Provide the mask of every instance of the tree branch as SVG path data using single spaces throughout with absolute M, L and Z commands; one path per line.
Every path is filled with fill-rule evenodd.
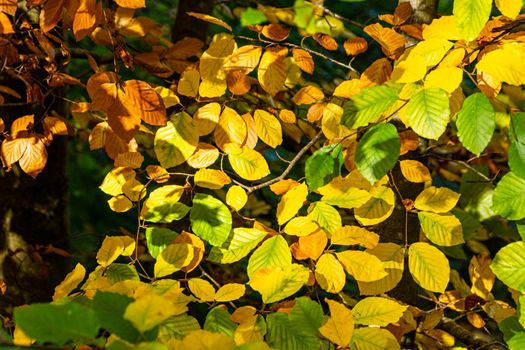
M 496 339 L 485 340 L 480 338 L 480 337 L 470 331 L 459 325 L 452 320 L 448 318 L 443 318 L 439 324 L 438 324 L 437 328 L 441 329 L 452 335 L 457 339 L 466 345 L 467 345 L 469 349 L 499 350 L 505 350 L 508 348 Z

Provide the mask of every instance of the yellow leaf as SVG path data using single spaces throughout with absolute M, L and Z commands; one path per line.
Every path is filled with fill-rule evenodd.
M 248 197 L 245 190 L 241 187 L 236 185 L 229 187 L 227 194 L 226 195 L 226 203 L 235 210 L 238 211 L 242 209 L 246 203 L 248 199 Z
M 422 35 L 425 40 L 435 39 L 458 40 L 462 38 L 462 37 L 457 26 L 456 20 L 454 16 L 450 15 L 451 16 L 442 16 L 438 18 L 433 20 L 430 25 L 424 25 Z
M 398 62 L 394 69 L 392 73 L 391 79 L 399 83 L 410 83 L 422 80 L 426 73 L 426 68 L 425 61 L 424 57 L 417 55 L 409 55 L 404 61 Z
M 228 155 L 228 159 L 233 169 L 238 175 L 244 179 L 252 181 L 258 180 L 270 174 L 270 171 L 267 163 L 263 156 L 258 152 L 249 148 L 243 147 L 236 150 L 232 149 L 230 154 Z
M 53 300 L 57 300 L 67 295 L 76 288 L 79 284 L 85 277 L 86 270 L 79 262 L 71 272 L 67 274 L 63 281 L 57 286 L 56 286 L 54 291 Z
M 354 210 L 354 213 L 357 220 L 361 225 L 368 226 L 377 224 L 387 219 L 393 212 L 395 204 L 395 194 L 391 189 L 385 186 L 380 186 L 372 189 L 370 192 L 372 198 L 362 206 Z
M 218 289 L 215 296 L 215 300 L 219 302 L 227 302 L 239 299 L 245 294 L 245 287 L 243 284 L 235 283 L 229 283 L 224 285 Z
M 282 225 L 294 217 L 302 206 L 308 194 L 308 189 L 307 184 L 303 183 L 293 188 L 283 195 L 277 207 L 277 214 L 276 214 L 279 226 Z
M 297 105 L 312 104 L 321 100 L 325 98 L 323 91 L 317 87 L 312 85 L 308 85 L 300 89 L 294 96 L 291 100 Z
M 184 192 L 185 187 L 178 185 L 167 185 L 156 189 L 150 193 L 149 197 L 144 204 L 142 214 L 140 215 L 144 216 L 148 209 L 158 207 L 164 205 L 178 202 Z
M 311 234 L 319 229 L 319 225 L 309 217 L 304 216 L 300 216 L 291 219 L 286 225 L 283 230 L 286 234 L 291 235 L 300 236 L 298 237 L 306 236 Z
M 351 132 L 346 126 L 342 125 L 341 121 L 343 116 L 343 108 L 333 103 L 328 103 L 325 107 L 322 113 L 322 129 L 323 133 L 329 140 L 333 140 L 340 139 L 347 136 L 351 134 Z
M 15 326 L 15 328 L 13 334 L 13 344 L 19 346 L 30 347 L 35 341 L 25 334 L 23 330 L 18 326 Z
M 444 90 L 449 93 L 451 93 L 457 89 L 460 85 L 462 81 L 463 77 L 463 72 L 460 68 L 454 67 L 444 67 L 442 68 L 438 68 L 432 71 L 426 76 L 424 86 L 426 88 L 436 87 Z
M 194 168 L 205 168 L 213 164 L 218 159 L 219 155 L 219 150 L 211 144 L 199 142 L 195 151 L 186 161 L 188 165 Z
M 369 282 L 376 281 L 388 275 L 385 270 L 381 261 L 374 255 L 361 251 L 357 251 L 347 250 L 349 251 L 340 252 L 336 254 L 337 257 L 347 272 L 351 275 L 358 281 Z
M 193 246 L 193 257 L 190 263 L 182 268 L 181 270 L 185 272 L 190 272 L 196 268 L 200 263 L 203 257 L 205 250 L 205 246 L 203 241 L 197 236 L 193 234 L 184 231 L 174 239 L 171 243 L 175 244 L 182 243 L 187 243 Z
M 418 242 L 410 245 L 408 253 L 408 261 L 410 272 L 416 282 L 423 288 L 429 291 L 436 292 L 444 292 L 449 281 L 450 273 L 450 269 L 448 260 L 444 254 L 438 249 L 427 243 L 422 242 Z
M 135 169 L 136 168 L 140 168 L 141 165 L 144 159 L 144 157 L 138 152 L 122 152 L 124 153 L 119 153 L 115 159 L 114 166 L 117 167 L 127 167 Z
M 352 341 L 352 349 L 378 349 L 399 350 L 401 349 L 397 339 L 393 334 L 386 329 L 379 328 L 375 327 L 363 327 L 359 328 L 356 328 L 353 334 Z M 437 342 L 433 339 L 429 340 L 433 346 Z
M 182 269 L 190 264 L 193 260 L 194 250 L 192 244 L 182 243 L 168 245 L 161 253 L 158 257 L 156 262 L 154 266 L 154 274 L 156 278 L 164 277 Z
M 121 213 L 121 212 L 125 212 L 129 210 L 133 207 L 133 203 L 124 195 L 119 195 L 113 197 L 108 200 L 108 204 L 111 210 Z
M 307 216 L 317 223 L 320 227 L 327 231 L 331 234 L 342 226 L 342 219 L 338 211 L 333 207 L 323 202 L 318 201 L 313 203 L 308 207 L 307 212 Z
M 344 81 L 337 86 L 333 93 L 333 96 L 346 98 L 349 99 L 356 95 L 361 91 L 362 85 L 361 81 L 358 79 L 350 79 L 352 80 L 348 80 Z
M 400 163 L 400 168 L 403 175 L 407 180 L 411 182 L 418 183 L 426 182 L 431 180 L 431 176 L 429 171 L 427 167 L 421 163 L 417 161 L 413 160 L 401 160 Z
M 213 333 L 208 331 L 202 330 L 197 330 L 187 334 L 183 340 L 181 346 L 175 349 L 207 350 L 211 350 L 215 349 L 220 350 L 230 350 L 234 349 L 235 345 L 234 341 L 232 337 L 226 334 L 222 333 Z
M 315 278 L 320 287 L 326 291 L 330 293 L 338 293 L 344 288 L 346 281 L 346 277 L 342 264 L 331 254 L 327 253 L 322 255 L 319 259 L 316 264 L 315 274 Z
M 230 178 L 224 171 L 212 169 L 207 169 L 203 168 L 198 170 L 195 174 L 194 179 L 195 184 L 198 186 L 211 189 L 219 189 L 228 184 L 232 182 Z
M 135 178 L 135 171 L 130 168 L 117 167 L 111 170 L 105 177 L 102 183 L 99 188 L 105 193 L 114 196 L 124 193 L 122 191 L 122 186 L 129 180 Z
M 525 83 L 525 44 L 523 43 L 512 42 L 503 44 L 501 48 L 491 51 L 481 57 L 476 67 L 478 71 L 489 75 L 500 82 L 505 82 L 512 85 L 521 85 Z
M 430 241 L 440 246 L 452 246 L 464 243 L 463 232 L 461 223 L 454 215 L 449 213 L 443 214 L 438 214 L 430 212 L 419 212 L 418 215 L 422 230 Z
M 194 113 L 193 118 L 194 124 L 200 137 L 206 135 L 213 131 L 218 123 L 221 112 L 221 107 L 219 103 L 213 102 L 214 103 L 209 103 L 201 107 Z
M 199 86 L 199 96 L 207 98 L 211 98 L 223 96 L 226 92 L 227 86 L 226 80 L 211 80 L 203 78 Z
M 419 56 L 424 59 L 424 65 L 427 67 L 433 66 L 438 64 L 453 45 L 451 42 L 445 39 L 430 39 L 419 42 L 410 52 L 408 57 Z
M 293 48 L 292 50 L 292 54 L 295 61 L 301 70 L 309 74 L 313 74 L 314 68 L 314 62 L 312 57 L 310 53 L 302 49 Z
M 254 149 L 257 144 L 258 140 L 257 131 L 256 132 L 255 122 L 251 115 L 248 113 L 244 113 L 241 117 L 244 121 L 246 125 L 247 130 L 247 134 L 243 144 L 243 146 L 247 147 L 251 149 Z
M 330 299 L 325 299 L 325 300 L 329 307 L 330 313 L 330 317 L 319 329 L 320 333 L 326 338 L 337 345 L 343 348 L 347 347 L 349 345 L 354 329 L 354 322 L 351 311 L 342 304 Z
M 287 75 L 287 68 L 284 60 L 289 50 L 280 46 L 273 46 L 266 49 L 261 59 L 258 70 L 258 79 L 263 89 L 272 96 L 283 90 Z
M 263 110 L 257 109 L 254 113 L 254 119 L 256 131 L 259 138 L 265 143 L 271 147 L 274 148 L 282 143 L 282 130 L 281 125 L 277 118 L 271 114 Z
M 281 180 L 271 185 L 270 186 L 270 190 L 275 194 L 279 196 L 282 195 L 288 191 L 292 188 L 299 185 L 300 184 L 296 181 L 291 179 L 287 179 L 285 180 Z
M 245 75 L 248 74 L 254 70 L 258 64 L 262 53 L 262 49 L 260 46 L 250 45 L 245 45 L 235 50 L 228 59 L 224 66 L 224 70 L 234 70 L 243 72 Z
M 188 69 L 190 70 L 185 70 L 182 74 L 177 87 L 177 92 L 181 95 L 189 97 L 196 97 L 199 91 L 200 75 L 199 71 L 195 69 Z
M 488 299 L 494 284 L 496 276 L 490 268 L 490 265 L 492 261 L 488 253 L 483 253 L 472 257 L 469 266 L 469 274 L 472 284 L 471 291 L 475 294 L 486 300 Z
M 220 26 L 230 31 L 231 32 L 232 30 L 231 26 L 230 26 L 225 22 L 224 21 L 212 16 L 208 15 L 208 14 L 192 12 L 187 12 L 187 14 L 191 16 L 210 23 Z
M 383 262 L 383 266 L 388 275 L 379 280 L 371 282 L 366 282 L 358 281 L 359 290 L 361 295 L 373 295 L 382 294 L 391 290 L 398 284 L 402 277 L 404 268 L 404 248 L 393 243 L 379 243 L 375 248 L 366 250 L 366 252 L 375 256 Z
M 137 180 L 135 179 L 129 179 L 122 187 L 122 191 L 125 196 L 130 200 L 136 202 L 145 197 L 147 193 L 145 186 Z
M 399 303 L 390 299 L 378 297 L 369 297 L 359 301 L 352 309 L 352 313 L 355 323 L 367 325 L 384 327 L 390 324 L 393 324 L 399 321 L 408 306 Z
M 294 112 L 290 110 L 286 109 L 284 109 L 279 112 L 279 118 L 285 123 L 289 123 L 291 124 L 296 123 L 297 120 Z
M 323 191 L 324 194 L 320 201 L 342 208 L 349 209 L 360 207 L 370 200 L 371 196 L 367 191 L 358 189 L 357 188 L 347 187 L 343 193 L 339 188 L 335 191 L 331 191 L 327 188 Z
M 514 19 L 518 16 L 523 5 L 523 2 L 520 0 L 496 0 L 495 3 L 498 9 L 503 15 L 512 19 Z
M 210 302 L 215 300 L 215 288 L 211 284 L 211 283 L 205 280 L 198 278 L 193 278 L 188 281 L 188 286 L 193 295 L 202 301 L 206 302 Z
M 415 208 L 425 211 L 429 211 L 437 213 L 442 213 L 447 212 L 454 208 L 458 201 L 460 196 L 459 194 L 447 188 L 443 187 L 439 188 L 432 186 L 422 191 L 416 198 L 414 204 Z
M 186 112 L 180 112 L 173 116 L 166 126 L 158 129 L 155 135 L 154 144 L 155 153 L 161 165 L 165 168 L 174 167 L 183 163 L 192 155 L 197 147 L 199 136 L 191 118 Z
M 219 121 L 214 133 L 215 143 L 220 149 L 228 153 L 233 149 L 237 147 L 241 147 L 245 140 L 247 135 L 247 129 L 246 124 L 242 117 L 234 110 L 226 106 L 220 116 Z
M 155 90 L 159 95 L 162 99 L 166 108 L 168 108 L 180 104 L 180 100 L 173 90 L 160 86 L 156 86 Z
M 142 333 L 151 329 L 176 313 L 176 307 L 167 299 L 154 293 L 149 293 L 128 305 L 124 313 L 124 319 L 130 321 L 137 330 Z
M 292 264 L 283 268 L 283 267 L 278 266 L 270 268 L 264 268 L 258 269 L 256 273 L 251 278 L 249 283 L 251 287 L 262 295 L 262 299 L 265 304 L 267 304 L 282 300 L 294 294 L 307 282 L 309 275 L 309 270 L 302 265 Z
M 366 248 L 371 249 L 378 245 L 379 239 L 379 235 L 373 232 L 367 230 L 363 228 L 356 226 L 344 226 L 332 232 L 331 239 L 331 245 L 360 245 Z
M 103 242 L 101 247 L 97 253 L 96 259 L 99 265 L 103 267 L 107 267 L 121 255 L 129 256 L 134 251 L 135 247 L 135 241 L 129 237 L 125 236 L 106 236 Z

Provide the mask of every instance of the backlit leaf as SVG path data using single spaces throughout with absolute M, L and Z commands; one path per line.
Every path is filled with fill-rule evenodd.
M 340 262 L 336 259 L 334 255 L 328 253 L 322 255 L 318 260 L 316 264 L 315 274 L 315 278 L 320 287 L 326 291 L 330 293 L 338 293 L 344 288 L 346 281 L 346 276 L 343 267 Z
M 501 249 L 496 255 L 490 267 L 498 279 L 499 279 L 511 288 L 515 289 L 521 292 L 525 290 L 525 242 L 512 242 Z
M 466 98 L 457 116 L 456 124 L 458 128 L 458 136 L 463 145 L 470 151 L 479 156 L 482 151 L 486 148 L 490 141 L 495 128 L 495 111 L 488 99 L 483 93 L 474 93 Z
M 427 290 L 435 292 L 444 292 L 449 281 L 450 273 L 449 263 L 446 257 L 441 251 L 427 243 L 422 242 L 418 242 L 410 245 L 408 253 L 408 260 L 410 272 L 417 284 Z
M 460 195 L 457 193 L 445 187 L 437 187 L 431 186 L 422 191 L 416 198 L 414 204 L 415 208 L 420 210 L 429 211 L 437 213 L 444 213 L 449 211 L 453 209 L 457 203 L 459 199 Z
M 352 315 L 356 324 L 370 325 L 383 327 L 397 322 L 402 316 L 407 307 L 407 306 L 390 299 L 377 297 L 369 297 L 359 301 L 352 310 Z
M 300 184 L 300 185 L 293 188 L 283 195 L 277 207 L 277 220 L 280 225 L 284 224 L 297 214 L 298 210 L 302 207 L 308 193 L 308 188 L 305 183 Z
M 349 345 L 354 329 L 354 322 L 352 314 L 348 308 L 342 304 L 330 299 L 325 299 L 325 300 L 329 307 L 330 313 L 330 317 L 319 329 L 319 331 L 323 336 L 339 346 L 344 347 Z
M 262 243 L 253 253 L 248 262 L 247 272 L 249 277 L 252 278 L 259 269 L 265 268 L 282 267 L 285 269 L 291 264 L 292 259 L 289 247 L 285 239 L 281 236 L 273 236 Z
M 260 139 L 271 147 L 274 148 L 282 143 L 282 130 L 281 125 L 276 117 L 264 110 L 257 109 L 254 113 L 255 126 L 257 134 Z
M 492 6 L 492 0 L 455 0 L 453 6 L 453 14 L 459 30 L 461 34 L 467 41 L 471 41 L 477 37 L 489 18 Z
M 309 270 L 301 265 L 295 264 L 289 264 L 288 266 L 284 267 L 277 266 L 259 269 L 251 278 L 249 283 L 251 287 L 262 295 L 262 299 L 265 304 L 272 303 L 287 298 L 295 293 L 307 282 L 309 274 Z
M 228 159 L 234 171 L 242 178 L 253 181 L 261 179 L 270 174 L 270 171 L 267 163 L 263 156 L 258 152 L 252 149 L 245 147 L 237 149 L 232 149 L 230 154 L 228 155 Z
M 505 175 L 498 183 L 494 191 L 492 202 L 492 208 L 496 214 L 498 214 L 510 220 L 519 220 L 525 217 L 525 180 L 512 172 Z
M 400 160 L 400 169 L 403 175 L 407 180 L 411 182 L 418 183 L 426 182 L 431 180 L 431 176 L 429 171 L 427 167 L 418 161 L 412 160 Z
M 174 167 L 185 162 L 194 152 L 197 147 L 199 136 L 192 119 L 187 113 L 181 112 L 172 117 L 165 127 L 159 128 L 155 135 L 154 147 L 157 158 L 162 166 L 166 168 Z
M 193 199 L 193 206 L 190 213 L 190 219 L 192 227 L 192 231 L 198 236 L 209 243 L 214 246 L 221 246 L 229 237 L 232 226 L 232 217 L 229 210 L 219 199 L 207 194 L 197 193 Z
M 428 212 L 419 212 L 418 217 L 423 231 L 429 240 L 438 245 L 443 246 L 453 246 L 459 244 L 464 243 L 463 230 L 460 221 L 452 214 L 439 214 Z
M 399 94 L 398 90 L 387 86 L 374 86 L 362 90 L 357 94 L 351 97 L 353 98 L 344 104 L 344 109 L 343 122 L 348 128 L 353 129 L 363 126 L 365 126 L 372 122 L 376 122 L 383 113 L 398 100 Z
M 245 190 L 242 187 L 235 185 L 231 187 L 230 187 L 226 195 L 226 203 L 235 210 L 238 211 L 242 209 L 246 203 L 248 199 L 248 197 Z
M 427 88 L 420 91 L 414 95 L 406 105 L 406 112 L 410 125 L 417 134 L 423 137 L 431 139 L 438 139 L 444 132 L 449 120 L 450 109 L 448 96 L 444 90 L 436 88 Z
M 387 275 L 386 271 L 384 270 L 383 263 L 375 256 L 362 251 L 347 250 L 342 252 L 336 253 L 338 259 L 349 274 L 359 281 L 368 282 L 379 280 Z

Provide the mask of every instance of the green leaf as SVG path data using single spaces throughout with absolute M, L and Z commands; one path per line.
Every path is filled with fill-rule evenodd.
M 444 292 L 449 281 L 450 275 L 450 269 L 448 260 L 444 254 L 437 248 L 427 243 L 421 242 L 410 244 L 408 255 L 409 270 L 417 284 L 427 290 L 435 292 Z
M 525 291 L 525 242 L 519 241 L 521 242 L 514 242 L 507 245 L 498 251 L 490 267 L 497 277 L 508 286 L 521 292 Z
M 514 142 L 518 142 L 525 143 L 525 112 L 519 112 L 514 114 L 513 114 L 510 120 L 509 131 L 509 139 Z
M 193 207 L 190 214 L 190 219 L 193 232 L 198 236 L 209 243 L 214 246 L 219 246 L 226 242 L 230 234 L 232 223 L 232 216 L 227 206 L 213 196 L 199 193 L 193 199 Z
M 133 281 L 139 281 L 140 279 L 137 272 L 135 266 L 126 264 L 118 263 L 113 263 L 106 269 L 105 275 L 112 283 L 116 283 L 120 281 L 128 280 Z
M 158 223 L 169 223 L 175 220 L 180 220 L 189 212 L 190 208 L 184 204 L 180 203 L 179 202 L 185 187 L 176 185 L 167 185 L 156 189 L 150 193 L 150 194 L 144 205 L 143 214 L 145 210 L 144 218 L 146 221 Z
M 154 227 L 150 227 L 146 229 L 146 241 L 148 250 L 150 254 L 153 258 L 157 259 L 158 256 L 169 244 L 172 241 L 178 236 L 178 233 L 166 228 Z
M 249 7 L 244 11 L 243 11 L 240 18 L 241 26 L 245 27 L 245 26 L 261 24 L 267 20 L 266 16 L 260 11 L 256 9 Z
M 419 212 L 418 215 L 421 227 L 427 238 L 435 244 L 442 246 L 452 246 L 464 243 L 463 232 L 461 222 L 451 213 L 440 214 L 429 212 Z
M 463 37 L 468 41 L 475 40 L 489 19 L 492 7 L 492 0 L 455 0 L 453 4 L 453 13 L 459 30 Z
M 193 154 L 197 146 L 199 139 L 198 133 L 193 123 L 193 119 L 185 112 L 180 112 L 173 116 L 166 126 L 157 130 L 154 140 L 154 148 L 156 156 L 162 167 L 167 168 L 174 167 L 183 163 Z
M 406 113 L 411 127 L 420 136 L 430 139 L 438 139 L 444 132 L 449 121 L 450 110 L 448 97 L 445 91 L 439 88 L 426 88 L 415 94 L 406 105 Z
M 456 123 L 458 130 L 458 136 L 460 140 L 467 149 L 476 155 L 480 155 L 489 143 L 495 129 L 495 112 L 488 98 L 483 93 L 476 93 L 469 96 L 465 99 L 457 117 Z
M 521 178 L 525 178 L 525 144 L 520 142 L 513 142 L 510 147 L 508 153 L 508 161 L 511 171 Z
M 108 292 L 98 291 L 95 295 L 93 299 L 92 307 L 101 323 L 101 326 L 110 333 L 130 342 L 136 342 L 140 340 L 141 335 L 128 320 L 124 319 L 123 315 L 127 307 L 135 299 L 122 294 Z
M 351 101 L 346 102 L 343 106 L 344 111 L 342 121 L 342 123 L 350 129 L 355 129 L 362 126 L 365 126 L 372 122 L 376 122 L 382 114 L 398 100 L 399 94 L 399 90 L 386 86 L 375 86 L 373 87 L 363 89 L 360 93 L 352 97 Z
M 289 297 L 301 289 L 302 286 L 308 281 L 309 275 L 309 270 L 304 266 L 297 264 L 292 264 L 283 267 L 279 266 L 275 266 L 270 268 L 261 268 L 254 273 L 249 282 L 251 288 L 260 293 L 265 304 L 276 302 Z
M 17 307 L 14 312 L 15 323 L 23 330 L 26 335 L 35 340 L 42 343 L 49 342 L 61 346 L 71 341 L 82 342 L 88 342 L 97 336 L 100 326 L 100 322 L 97 316 L 93 310 L 83 305 L 73 302 L 59 305 L 53 304 L 34 304 L 22 307 Z
M 308 158 L 305 164 L 305 175 L 308 186 L 312 191 L 327 184 L 334 178 L 340 175 L 341 168 L 344 161 L 340 144 L 336 145 L 332 145 L 326 146 L 314 152 L 313 155 Z
M 210 310 L 207 315 L 205 323 L 203 329 L 211 332 L 218 333 L 223 333 L 229 336 L 233 336 L 234 332 L 238 325 L 231 320 L 231 316 L 227 310 L 222 307 L 218 306 Z
M 226 246 L 220 247 L 213 247 L 208 255 L 207 260 L 217 263 L 227 264 L 239 261 L 248 255 L 266 236 L 268 232 L 253 228 L 233 228 L 233 236 Z
M 198 322 L 194 317 L 185 314 L 171 317 L 166 320 L 159 325 L 159 339 L 164 339 L 168 340 L 174 338 L 182 340 L 185 336 L 193 331 L 201 329 L 201 328 Z
M 352 315 L 356 324 L 372 325 L 384 327 L 392 323 L 396 323 L 402 316 L 407 307 L 406 305 L 402 305 L 395 301 L 390 299 L 378 297 L 369 297 L 364 299 L 363 299 L 356 304 L 352 310 Z
M 359 350 L 399 350 L 400 348 L 399 344 L 394 336 L 387 329 L 364 327 L 366 328 L 356 328 L 353 333 L 351 343 L 351 348 Z
M 306 328 L 309 328 L 311 334 L 316 334 L 321 326 L 323 321 L 323 310 L 320 304 L 312 300 L 308 297 L 300 297 L 295 300 L 295 305 L 289 315 L 289 319 L 292 323 L 296 324 L 300 324 Z
M 314 6 L 309 2 L 302 0 L 296 0 L 294 4 L 294 12 L 295 10 L 294 23 L 300 28 L 306 28 L 313 16 L 314 12 Z
M 319 349 L 321 346 L 321 340 L 316 335 L 316 333 L 312 332 L 309 325 L 298 322 L 292 322 L 287 314 L 279 312 L 271 313 L 266 317 L 268 328 L 267 341 L 271 347 L 282 350 L 300 350 Z
M 400 138 L 394 125 L 388 123 L 377 125 L 369 129 L 361 139 L 358 144 L 355 156 L 356 165 L 360 172 L 367 180 L 373 184 L 386 175 L 388 171 L 392 169 L 397 161 L 400 153 Z
M 326 203 L 322 202 L 314 202 L 309 206 L 308 211 L 307 217 L 316 222 L 321 227 L 327 231 L 331 233 L 343 226 L 342 225 L 342 220 L 338 210 Z
M 260 268 L 283 267 L 291 265 L 292 259 L 290 249 L 286 241 L 283 237 L 278 235 L 268 239 L 257 248 L 248 261 L 247 272 L 250 279 Z
M 519 220 L 525 218 L 525 179 L 521 178 L 512 172 L 510 172 L 503 177 L 499 182 L 496 187 L 493 194 L 493 201 L 492 208 L 496 214 L 498 214 L 510 220 Z

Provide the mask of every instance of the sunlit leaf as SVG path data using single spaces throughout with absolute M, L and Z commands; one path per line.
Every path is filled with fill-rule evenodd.
M 427 290 L 435 292 L 444 292 L 449 281 L 450 273 L 449 263 L 446 257 L 441 251 L 427 243 L 422 242 L 418 242 L 410 245 L 408 252 L 408 260 L 410 272 L 416 282 L 422 287 Z

